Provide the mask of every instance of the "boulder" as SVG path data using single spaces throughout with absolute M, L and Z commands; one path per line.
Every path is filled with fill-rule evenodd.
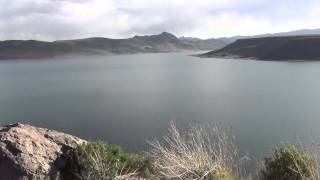
M 67 153 L 79 145 L 86 143 L 86 141 L 74 136 L 60 132 L 43 128 L 34 127 L 26 124 L 17 123 L 15 124 L 7 125 L 0 128 L 0 177 L 5 180 L 8 179 L 32 179 L 36 177 L 44 176 L 55 177 L 59 169 L 63 169 L 66 165 L 67 161 Z

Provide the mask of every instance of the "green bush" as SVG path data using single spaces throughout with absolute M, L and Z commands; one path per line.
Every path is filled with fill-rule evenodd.
M 155 172 L 153 165 L 154 162 L 152 158 L 151 157 L 146 155 L 130 154 L 128 156 L 125 169 L 130 172 L 135 172 L 141 177 L 147 178 L 151 178 Z
M 300 151 L 293 145 L 289 145 L 289 146 L 277 149 L 274 149 L 272 158 L 265 159 L 265 168 L 261 171 L 262 179 L 267 180 L 301 180 L 311 178 L 315 172 L 316 168 L 316 164 L 315 160 L 308 155 Z
M 69 163 L 69 169 L 70 173 L 76 176 L 77 178 L 85 180 L 95 180 L 93 179 L 102 180 L 109 180 L 114 179 L 125 165 L 127 160 L 127 156 L 118 145 L 110 145 L 105 143 L 101 141 L 96 142 L 92 142 L 79 146 L 71 153 L 71 157 Z
M 110 145 L 105 143 L 101 141 L 93 142 L 79 146 L 71 152 L 69 162 L 68 161 L 67 173 L 74 175 L 77 179 L 86 180 L 109 180 L 118 178 L 121 176 L 132 175 L 141 177 L 148 178 L 154 173 L 153 166 L 153 160 L 149 156 L 143 155 L 132 154 L 132 155 L 125 154 L 123 150 L 119 146 L 115 145 Z

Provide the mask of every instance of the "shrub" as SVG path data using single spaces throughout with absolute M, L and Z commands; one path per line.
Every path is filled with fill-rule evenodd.
M 72 174 L 79 179 L 88 180 L 101 180 L 122 179 L 126 179 L 132 177 L 132 176 L 137 177 L 137 176 L 146 178 L 151 176 L 154 172 L 153 167 L 153 162 L 150 156 L 144 155 L 130 154 L 132 155 L 125 154 L 119 146 L 115 145 L 110 145 L 105 143 L 101 141 L 91 142 L 87 144 L 81 145 L 71 152 L 67 170 L 67 172 Z
M 169 134 L 161 141 L 156 140 L 149 142 L 152 147 L 150 154 L 154 160 L 154 165 L 158 178 L 163 179 L 191 179 L 224 180 L 233 180 L 241 177 L 241 169 L 242 165 L 238 156 L 237 149 L 234 143 L 233 138 L 228 131 L 217 126 L 193 126 L 189 132 L 181 133 L 172 121 L 169 131 Z
M 96 142 L 90 142 L 90 143 L 78 146 L 71 154 L 70 163 L 69 162 L 70 168 L 70 172 L 74 175 L 80 179 L 87 180 L 91 180 L 95 179 L 100 180 L 108 180 L 114 179 L 125 165 L 126 161 L 127 161 L 127 157 L 119 146 L 115 145 L 111 145 L 104 143 L 101 140 Z
M 155 173 L 155 171 L 153 165 L 154 161 L 153 160 L 150 156 L 146 155 L 133 154 L 129 154 L 127 160 L 125 170 L 125 171 L 130 172 L 136 172 L 136 174 L 140 177 L 147 178 L 151 178 Z
M 316 169 L 316 164 L 315 160 L 308 155 L 299 150 L 294 145 L 288 145 L 290 146 L 279 148 L 274 150 L 272 158 L 266 159 L 264 163 L 265 167 L 261 171 L 262 179 L 267 180 L 301 180 L 308 179 L 312 177 Z

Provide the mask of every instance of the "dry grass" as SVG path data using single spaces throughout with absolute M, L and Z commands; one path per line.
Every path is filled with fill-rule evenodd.
M 139 180 L 138 179 L 142 180 L 144 178 L 139 178 L 138 173 L 134 171 L 132 172 L 121 172 L 117 175 L 116 176 L 114 179 L 117 180 L 137 180 L 135 179 Z
M 231 134 L 230 130 L 222 128 L 216 125 L 206 126 L 197 125 L 191 126 L 189 131 L 185 132 L 179 131 L 176 127 L 175 123 L 171 122 L 168 135 L 164 137 L 163 141 L 156 140 L 148 142 L 152 147 L 150 154 L 153 157 L 155 169 L 159 178 L 170 179 L 185 179 L 196 180 L 205 179 L 209 180 L 218 179 L 228 180 L 239 179 L 242 175 L 243 169 L 242 161 L 239 156 L 237 148 L 234 143 L 234 138 Z

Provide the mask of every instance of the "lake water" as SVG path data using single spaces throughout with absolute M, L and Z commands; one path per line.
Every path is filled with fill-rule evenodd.
M 183 126 L 191 122 L 205 123 L 210 122 L 220 122 L 233 128 L 238 143 L 242 152 L 248 152 L 254 155 L 259 156 L 269 152 L 271 148 L 280 143 L 295 136 L 306 137 L 320 137 L 320 62 L 268 62 L 249 60 L 239 60 L 207 59 L 188 56 L 182 53 L 170 53 L 166 54 L 148 54 L 88 57 L 69 59 L 0 61 L 0 124 L 4 124 L 18 122 L 29 123 L 66 132 L 88 139 L 100 139 L 123 146 L 128 151 L 146 150 L 146 140 L 161 136 L 165 133 L 170 120 L 174 120 L 179 124 Z

